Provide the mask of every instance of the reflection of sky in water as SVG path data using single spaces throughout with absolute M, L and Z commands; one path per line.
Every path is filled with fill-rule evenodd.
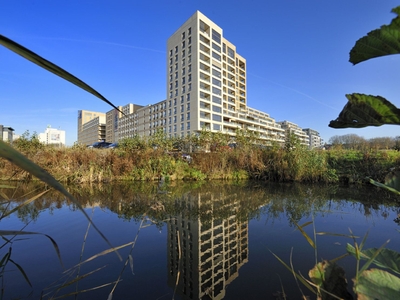
M 299 292 L 291 274 L 273 256 L 269 250 L 289 264 L 290 252 L 293 247 L 293 267 L 307 277 L 308 270 L 315 264 L 314 252 L 300 232 L 294 226 L 289 224 L 287 211 L 275 211 L 273 217 L 267 205 L 261 208 L 262 214 L 248 223 L 248 261 L 239 270 L 239 276 L 227 285 L 225 299 L 259 299 L 261 294 L 263 299 L 275 299 L 272 295 L 281 289 L 281 281 L 286 293 L 290 296 L 298 298 Z M 148 222 L 150 226 L 141 228 L 132 254 L 133 258 L 134 276 L 128 265 L 123 274 L 123 281 L 118 284 L 113 299 L 136 299 L 172 299 L 173 287 L 168 286 L 168 245 L 167 241 L 168 227 L 165 222 L 161 229 Z M 395 208 L 385 208 L 382 204 L 379 210 L 371 208 L 369 214 L 365 216 L 365 207 L 357 202 L 331 201 L 331 205 L 326 204 L 315 216 L 316 231 L 349 234 L 349 228 L 358 236 L 362 237 L 369 230 L 366 247 L 380 247 L 386 240 L 392 239 L 387 248 L 400 250 L 400 243 L 397 231 L 400 227 L 393 221 L 397 215 Z M 44 233 L 52 237 L 58 243 L 65 268 L 70 268 L 78 263 L 88 222 L 80 212 L 74 211 L 69 207 L 64 207 L 50 211 L 41 211 L 38 219 L 27 226 L 24 230 Z M 24 240 L 15 240 L 12 249 L 12 257 L 26 272 L 35 289 L 31 299 L 37 299 L 41 289 L 62 276 L 62 269 L 51 242 L 44 235 L 24 236 Z M 95 207 L 85 209 L 98 227 L 115 247 L 135 240 L 141 220 L 126 220 L 107 208 Z M 107 254 L 82 266 L 81 275 L 101 267 L 107 266 L 79 284 L 79 290 L 115 281 L 122 269 L 123 265 L 114 254 Z M 344 253 L 346 243 L 353 243 L 352 239 L 336 236 L 317 236 L 318 259 L 332 259 Z M 13 271 L 4 275 L 6 296 L 11 291 L 15 297 L 27 295 L 30 291 L 19 272 Z M 83 256 L 84 260 L 108 248 L 97 232 L 90 228 Z M 2 221 L 2 230 L 22 228 L 23 224 L 15 215 Z M 79 299 L 106 298 L 111 289 L 110 286 L 93 292 L 80 295 Z M 349 256 L 338 263 L 345 268 L 349 280 L 354 276 L 355 260 Z M 131 246 L 119 250 L 123 258 L 127 258 Z M 300 225 L 313 219 L 309 216 L 300 219 Z M 312 233 L 312 225 L 308 225 L 305 230 L 311 237 Z M 181 299 L 178 291 L 174 299 Z M 307 296 L 309 291 L 302 287 Z M 225 194 L 232 195 L 230 190 Z

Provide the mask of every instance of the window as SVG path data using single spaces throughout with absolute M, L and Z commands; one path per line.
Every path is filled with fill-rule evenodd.
M 178 60 L 178 55 L 175 55 L 175 62 L 179 61 Z
M 170 57 L 169 64 L 172 65 L 173 59 L 172 61 L 172 57 L 171 59 Z
M 179 78 L 178 77 L 178 72 L 175 72 L 175 79 Z
M 172 114 L 172 112 L 170 108 L 169 110 L 169 116 L 173 115 Z
M 185 68 L 182 68 L 182 76 L 185 75 Z
M 169 69 L 170 71 L 171 74 L 173 69 L 171 65 Z
M 221 87 L 221 81 L 214 78 L 213 77 L 212 82 L 213 84 L 217 86 Z
M 212 55 L 212 57 L 217 60 L 220 61 L 221 61 L 221 56 L 215 52 L 213 50 Z
M 232 58 L 233 60 L 235 56 L 235 54 L 234 50 L 228 47 L 228 56 Z
M 187 101 L 190 101 L 190 93 L 188 93 L 187 96 Z
M 175 71 L 178 70 L 178 64 L 176 62 L 175 67 Z
M 190 130 L 190 122 L 187 122 L 187 130 Z
M 170 118 L 169 116 L 168 124 L 171 124 L 172 122 L 171 116 Z
M 213 129 L 216 130 L 221 130 L 221 126 L 218 124 L 213 124 Z
M 177 117 L 175 115 L 173 121 L 174 119 L 174 123 L 178 122 L 177 121 Z
M 186 91 L 185 86 L 183 86 L 182 89 L 182 93 L 185 93 Z
M 175 88 L 179 87 L 178 86 L 178 81 L 175 81 Z
M 174 100 L 174 104 L 172 105 L 176 105 L 177 104 L 177 100 L 175 98 Z
M 223 43 L 223 53 L 226 53 L 226 45 L 227 44 Z
M 187 113 L 187 118 L 185 119 L 190 120 L 190 112 Z
M 182 94 L 181 99 L 181 103 L 185 102 L 184 101 L 184 96 Z
M 182 80 L 182 85 L 186 84 L 185 83 L 185 77 L 183 77 Z
M 169 104 L 169 106 L 170 108 L 172 103 L 170 99 Z
M 188 35 L 191 35 L 191 27 L 189 27 L 188 30 Z
M 177 130 L 177 126 L 175 124 L 174 126 L 174 132 L 178 131 Z
M 219 113 L 221 113 L 221 107 L 213 105 L 212 108 L 213 111 Z
M 185 130 L 184 129 L 184 123 L 181 123 L 181 131 Z M 182 132 L 182 134 L 183 134 L 183 133 Z
M 213 113 L 212 118 L 214 121 L 222 122 L 220 121 L 222 120 L 221 115 L 215 114 L 214 114 Z
M 182 44 L 182 48 L 185 48 L 185 41 L 183 41 Z
M 168 89 L 172 90 L 173 86 L 171 82 L 170 84 L 170 88 Z
M 184 114 L 181 114 L 181 119 L 180 120 L 181 122 L 184 121 Z
M 188 68 L 188 72 L 191 72 L 191 65 L 189 65 Z
M 170 81 L 174 80 L 173 79 L 173 77 L 171 73 L 170 75 Z
M 221 78 L 221 72 L 218 71 L 214 69 L 212 69 L 212 74 L 217 77 L 220 78 Z
M 221 43 L 221 34 L 216 31 L 213 28 L 212 31 L 212 39 L 219 44 Z
M 188 82 L 191 82 L 192 78 L 190 73 L 188 76 Z
M 181 105 L 181 110 L 179 111 L 184 112 L 184 105 Z
M 183 32 L 182 35 L 182 39 L 185 39 L 185 32 Z
M 190 82 L 188 85 L 188 91 L 191 91 L 192 87 L 192 84 Z
M 212 43 L 212 48 L 218 52 L 221 52 L 221 47 L 218 45 L 214 43 Z
M 187 103 L 187 111 L 191 110 L 190 109 L 190 103 Z
M 213 87 L 212 90 L 213 93 L 217 95 L 221 95 L 221 90 L 217 88 Z
M 174 114 L 176 114 L 177 110 L 175 106 L 174 109 Z
M 178 46 L 176 46 L 175 49 L 175 53 L 178 53 Z
M 191 54 L 191 46 L 189 46 L 188 49 L 188 54 Z M 190 42 L 189 43 L 190 45 Z
M 185 50 L 183 50 L 182 53 L 182 57 L 185 57 Z
M 185 59 L 182 59 L 182 66 L 185 66 Z
M 175 93 L 175 95 L 173 96 L 177 97 L 178 95 L 178 90 L 176 88 Z

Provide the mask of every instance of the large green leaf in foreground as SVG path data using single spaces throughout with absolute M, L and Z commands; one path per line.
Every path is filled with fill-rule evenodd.
M 362 300 L 387 299 L 399 299 L 400 291 L 400 279 L 397 277 L 385 271 L 377 269 L 365 270 L 367 271 L 362 272 L 358 279 L 358 282 L 355 283 L 354 290 L 358 294 L 358 299 Z
M 348 102 L 340 113 L 337 119 L 330 122 L 329 127 L 336 128 L 360 128 L 370 126 L 380 126 L 385 124 L 400 125 L 400 110 L 387 100 L 380 96 L 375 96 L 355 93 L 346 95 Z
M 102 100 L 116 109 L 120 111 L 117 107 L 94 89 L 76 77 L 65 70 L 45 59 L 33 52 L 19 44 L 13 41 L 2 35 L 0 35 L 0 45 L 2 45 L 14 52 L 20 55 L 26 59 L 49 71 L 62 78 L 70 82 L 92 94 Z
M 355 45 L 350 52 L 350 63 L 356 64 L 367 60 L 373 58 L 394 54 L 400 54 L 400 6 L 391 10 L 398 15 L 392 21 L 390 25 L 385 25 L 378 29 L 372 31 L 368 33 L 368 35 L 358 40 Z

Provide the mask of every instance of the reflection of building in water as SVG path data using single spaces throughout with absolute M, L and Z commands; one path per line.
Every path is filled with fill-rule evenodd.
M 176 287 L 176 293 L 180 295 L 185 299 L 222 299 L 225 295 L 225 289 L 238 275 L 239 268 L 248 261 L 248 221 L 242 222 L 237 219 L 236 215 L 239 208 L 238 200 L 232 200 L 233 195 L 215 198 L 214 194 L 200 194 L 196 196 L 187 196 L 182 198 L 180 204 L 186 207 L 188 212 L 199 211 L 201 216 L 189 218 L 183 214 L 171 218 L 168 224 L 168 268 L 169 272 L 168 281 L 169 286 Z

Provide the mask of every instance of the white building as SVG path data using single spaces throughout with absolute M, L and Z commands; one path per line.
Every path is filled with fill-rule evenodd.
M 317 131 L 309 128 L 304 128 L 306 129 L 301 129 L 308 135 L 309 139 L 309 147 L 310 149 L 317 148 L 321 148 L 323 145 L 323 139 L 322 139 Z
M 45 131 L 44 133 L 39 133 L 38 136 L 39 141 L 47 145 L 65 146 L 66 140 L 65 135 L 65 131 L 63 130 L 56 129 L 49 126 L 48 126 Z
M 166 100 L 144 107 L 135 107 L 129 116 L 124 116 L 120 119 L 119 128 L 119 139 L 135 135 L 148 136 L 161 129 L 171 137 L 179 137 L 200 132 L 202 128 L 206 128 L 213 132 L 222 132 L 234 137 L 236 129 L 250 130 L 258 132 L 262 140 L 284 142 L 284 130 L 266 113 L 247 107 L 246 72 L 246 60 L 236 52 L 236 47 L 223 37 L 223 29 L 197 10 L 167 41 Z

